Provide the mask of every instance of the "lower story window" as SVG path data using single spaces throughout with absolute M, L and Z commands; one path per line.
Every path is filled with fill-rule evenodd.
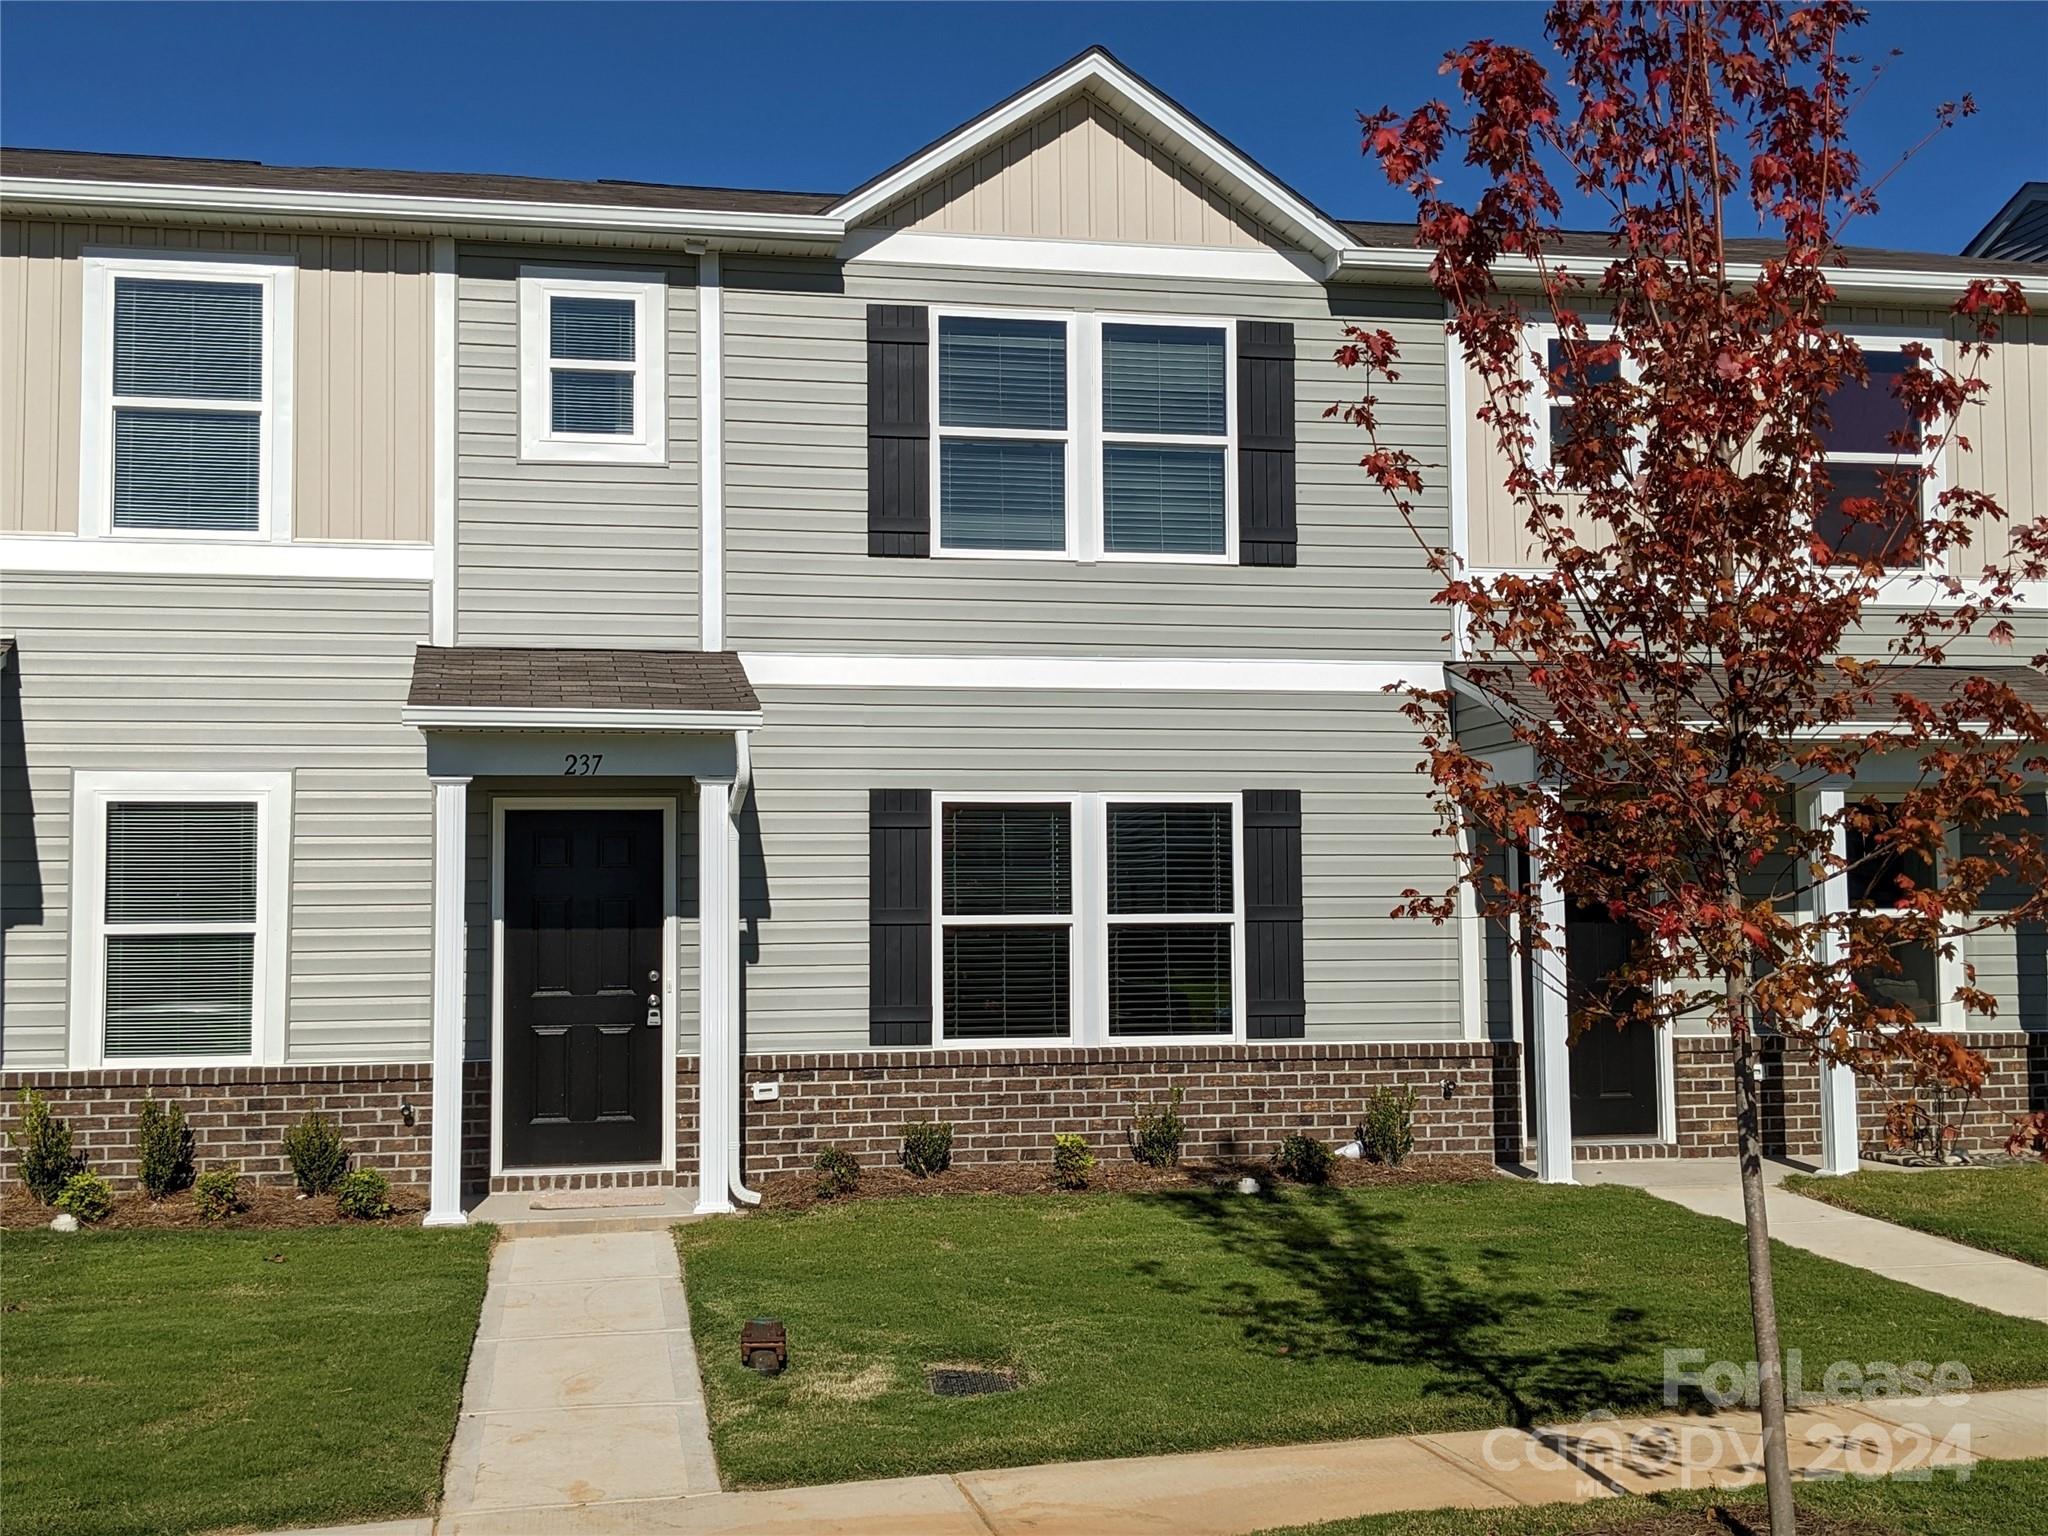
M 78 774 L 79 906 L 74 938 L 80 984 L 73 1025 L 75 1059 L 90 1062 L 264 1061 L 282 1054 L 274 1026 L 282 1022 L 283 916 L 278 897 L 288 842 L 289 779 L 282 775 L 172 775 Z
M 1934 888 L 1939 872 L 1921 851 L 1882 846 L 1882 829 L 1849 828 L 1847 839 L 1849 905 L 1852 911 L 1889 912 L 1904 908 L 1913 890 Z M 1932 1024 L 1941 1022 L 1943 996 L 1941 956 L 1931 942 L 1898 943 L 1891 952 L 1897 969 L 1872 967 L 1856 972 L 1856 985 L 1879 1005 L 1907 1010 L 1914 1023 Z
M 945 804 L 942 818 L 941 879 L 943 937 L 941 952 L 946 1036 L 962 1040 L 1066 1038 L 1071 1032 L 1073 893 L 1073 809 L 1068 803 Z
M 1235 891 L 1231 804 L 1223 803 L 1116 803 L 1106 807 L 1108 1032 L 1112 1036 L 1230 1035 L 1233 1030 L 1233 943 Z

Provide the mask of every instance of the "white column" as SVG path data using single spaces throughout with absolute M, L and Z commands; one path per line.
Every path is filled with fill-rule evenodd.
M 430 1128 L 430 1205 L 423 1224 L 430 1227 L 461 1226 L 468 1221 L 461 1204 L 462 1107 L 466 977 L 467 777 L 436 777 L 431 780 L 434 801 L 432 1052 L 432 1094 Z
M 1822 1137 L 1821 1174 L 1838 1175 L 1856 1172 L 1861 1161 L 1856 1076 L 1849 1068 L 1830 1062 L 1821 1067 L 1820 1094 Z M 1849 910 L 1847 870 L 1836 869 L 1823 880 L 1816 891 L 1818 914 L 1823 917 L 1836 916 Z M 1810 803 L 1816 820 L 1839 815 L 1845 802 L 1842 788 L 1823 788 L 1814 794 Z M 1836 821 L 1833 850 L 1837 858 L 1846 857 L 1846 829 Z M 1837 939 L 1831 934 L 1825 938 L 1823 958 L 1831 962 L 1840 954 Z
M 1534 953 L 1527 1033 L 1534 1084 L 1536 1163 L 1537 1178 L 1544 1183 L 1574 1184 L 1570 1096 L 1569 1017 L 1567 993 L 1566 907 L 1562 888 L 1547 865 L 1542 828 L 1537 828 L 1529 839 L 1530 878 L 1538 888 L 1540 913 L 1551 948 Z
M 699 1070 L 698 1214 L 730 1212 L 731 1148 L 737 1129 L 738 1055 L 733 1002 L 737 959 L 737 914 L 732 897 L 735 861 L 730 833 L 731 780 L 701 779 L 697 781 L 697 872 L 699 915 Z

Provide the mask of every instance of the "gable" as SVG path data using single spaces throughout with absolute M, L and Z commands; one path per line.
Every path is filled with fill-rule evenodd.
M 887 228 L 936 233 L 1257 249 L 1283 245 L 1257 221 L 1104 104 L 1084 92 L 1055 105 L 877 215 L 872 223 Z

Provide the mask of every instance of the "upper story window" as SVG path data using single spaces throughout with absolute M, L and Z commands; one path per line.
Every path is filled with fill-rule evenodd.
M 940 554 L 1108 560 L 1228 561 L 1236 559 L 1234 325 L 1226 321 L 938 312 L 933 357 L 936 438 L 933 490 Z
M 520 430 L 521 458 L 535 462 L 654 464 L 665 462 L 665 381 L 666 279 L 659 274 L 531 268 L 522 268 L 519 281 L 521 372 Z
M 279 262 L 88 253 L 83 263 L 86 361 L 81 444 L 82 534 L 263 539 L 289 536 L 290 310 L 293 269 Z
M 289 856 L 290 776 L 277 774 L 165 774 L 150 772 L 79 773 L 74 789 L 78 842 L 75 894 L 73 1064 L 276 1060 L 282 1032 L 285 926 L 283 883 Z
M 1544 339 L 1544 358 L 1550 377 L 1550 394 L 1537 396 L 1544 401 L 1547 419 L 1544 436 L 1550 461 L 1557 464 L 1576 432 L 1575 415 L 1581 393 L 1616 380 L 1623 374 L 1619 358 L 1597 358 L 1591 355 L 1601 342 L 1598 337 L 1576 347 L 1553 333 Z
M 1906 569 L 1923 564 L 1918 545 L 1921 519 L 1934 486 L 1921 472 L 1933 464 L 1918 429 L 1895 392 L 1898 381 L 1915 363 L 1901 350 L 1907 338 L 1857 337 L 1869 378 L 1865 384 L 1845 383 L 1828 403 L 1828 421 L 1820 433 L 1827 460 L 1828 495 L 1815 532 L 1839 563 L 1858 563 L 1873 559 L 1887 567 Z M 1874 502 L 1883 497 L 1888 503 L 1885 515 L 1875 521 L 1852 517 L 1846 504 Z M 1917 491 L 1905 483 L 1908 476 L 1919 480 Z

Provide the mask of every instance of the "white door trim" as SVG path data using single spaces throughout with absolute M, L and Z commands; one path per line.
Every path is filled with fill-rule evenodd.
M 661 1155 L 655 1167 L 672 1171 L 676 1165 L 677 972 L 680 950 L 677 843 L 679 796 L 638 794 L 614 795 L 595 793 L 584 795 L 493 794 L 490 815 L 490 1060 L 491 1066 L 490 1177 L 504 1176 L 502 1136 L 504 984 L 503 949 L 504 919 L 504 825 L 507 810 L 659 810 L 662 814 L 663 839 L 662 1012 Z M 634 1170 L 651 1166 L 646 1164 L 592 1164 L 567 1167 L 522 1167 L 514 1171 L 519 1177 Z

